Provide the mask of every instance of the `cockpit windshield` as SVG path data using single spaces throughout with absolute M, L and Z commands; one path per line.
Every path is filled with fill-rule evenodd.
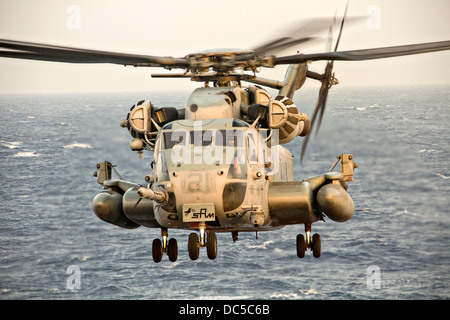
M 177 130 L 163 133 L 163 143 L 161 150 L 170 149 L 177 145 L 182 146 L 189 146 L 204 147 L 212 145 L 222 147 L 228 147 L 245 148 L 245 131 L 241 130 L 223 130 L 211 129 L 209 130 L 197 131 Z
M 223 130 L 213 129 L 188 131 L 184 129 L 178 129 L 178 130 L 163 132 L 162 139 L 160 146 L 161 151 L 167 154 L 167 160 L 176 164 L 213 165 L 229 165 L 228 178 L 235 179 L 246 179 L 247 175 L 246 162 L 246 133 L 243 129 Z
M 164 138 L 164 144 L 163 149 L 171 149 L 176 145 L 185 146 L 189 145 L 205 147 L 211 144 L 213 139 L 213 130 L 199 131 L 176 130 L 172 132 L 166 132 L 163 134 Z

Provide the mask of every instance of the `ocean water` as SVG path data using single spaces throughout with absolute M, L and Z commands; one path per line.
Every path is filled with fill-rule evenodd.
M 234 243 L 230 234 L 218 234 L 218 258 L 211 262 L 203 249 L 198 260 L 190 261 L 186 244 L 189 231 L 169 230 L 169 237 L 178 238 L 179 258 L 174 264 L 165 256 L 160 264 L 153 263 L 151 252 L 152 239 L 160 236 L 160 230 L 141 227 L 134 230 L 125 230 L 100 221 L 92 211 L 91 200 L 101 189 L 92 175 L 97 162 L 107 160 L 113 163 L 125 179 L 144 184 L 144 176 L 150 172 L 151 152 L 144 152 L 143 160 L 129 150 L 130 134 L 118 124 L 136 101 L 148 98 L 157 106 L 183 107 L 190 92 L 156 92 L 93 94 L 2 95 L 0 100 L 0 299 L 344 299 L 450 299 L 450 246 L 449 187 L 450 177 L 449 156 L 450 86 L 367 88 L 348 88 L 336 86 L 330 91 L 327 109 L 319 134 L 311 139 L 304 160 L 300 161 L 301 137 L 287 145 L 294 156 L 294 176 L 297 181 L 326 172 L 340 153 L 352 153 L 359 165 L 348 188 L 357 208 L 354 216 L 346 224 L 330 221 L 313 223 L 312 231 L 322 236 L 322 256 L 316 260 L 309 251 L 304 259 L 297 259 L 295 248 L 296 234 L 305 232 L 303 225 L 291 226 L 272 232 L 260 232 L 257 240 L 254 233 L 240 233 L 238 241 Z M 295 102 L 303 112 L 312 113 L 318 90 L 307 88 L 296 93 Z M 79 270 L 79 288 L 73 288 L 70 265 Z

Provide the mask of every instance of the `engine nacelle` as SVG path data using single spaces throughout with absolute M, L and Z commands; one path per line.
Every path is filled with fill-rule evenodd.
M 278 96 L 273 100 L 269 100 L 268 105 L 254 104 L 248 107 L 246 111 L 250 120 L 256 120 L 259 116 L 259 122 L 263 128 L 268 128 L 278 130 L 278 134 L 279 144 L 284 144 L 289 142 L 300 135 L 306 135 L 308 131 L 305 125 L 307 121 L 307 115 L 299 112 L 297 107 L 291 99 L 283 96 Z
M 173 107 L 165 107 L 157 109 L 149 100 L 142 100 L 132 107 L 127 115 L 127 118 L 120 121 L 120 127 L 126 127 L 134 139 L 130 142 L 130 148 L 134 151 L 142 151 L 145 147 L 146 144 L 149 149 L 154 147 L 155 138 L 159 128 L 172 121 L 177 120 L 180 116 L 179 111 Z
M 314 202 L 313 193 L 314 184 L 307 181 L 303 181 L 299 182 L 295 181 L 289 182 L 274 182 L 269 185 L 268 204 L 271 218 L 274 225 L 281 225 L 307 223 L 313 223 L 318 221 L 318 216 L 315 215 L 313 206 Z

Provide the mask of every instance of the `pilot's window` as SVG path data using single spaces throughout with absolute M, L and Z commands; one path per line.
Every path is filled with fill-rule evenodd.
M 183 146 L 186 145 L 186 131 L 182 130 L 175 130 L 177 131 L 170 132 L 166 132 L 163 134 L 164 138 L 164 146 L 162 146 L 162 149 L 170 149 L 177 145 Z
M 216 133 L 216 146 L 233 147 L 244 148 L 245 146 L 245 142 L 244 138 L 245 134 L 245 131 L 241 130 L 218 130 Z
M 237 145 L 237 137 L 232 135 L 227 136 L 229 137 L 225 137 L 225 139 L 224 146 L 227 147 L 236 147 Z
M 197 131 L 176 130 L 172 132 L 166 132 L 163 134 L 164 138 L 164 145 L 161 149 L 170 149 L 177 145 L 184 146 L 190 145 L 199 146 L 207 146 L 211 144 L 213 140 L 214 135 L 213 134 L 213 130 Z
M 205 146 L 211 145 L 214 139 L 214 132 L 218 130 L 205 130 L 207 131 L 203 131 L 202 135 L 203 137 L 202 141 L 203 141 L 202 145 Z
M 247 173 L 245 151 L 245 131 L 241 130 L 218 130 L 216 132 L 215 145 L 219 147 L 223 147 L 223 154 L 225 163 L 230 165 L 229 170 L 227 177 L 229 179 L 247 179 Z
M 216 137 L 215 142 L 216 146 L 225 146 L 226 144 L 226 131 L 224 130 L 220 130 L 216 132 Z
M 190 144 L 192 144 L 195 146 L 207 146 L 211 144 L 213 139 L 213 131 L 211 130 L 207 130 L 205 131 L 191 131 L 190 134 Z

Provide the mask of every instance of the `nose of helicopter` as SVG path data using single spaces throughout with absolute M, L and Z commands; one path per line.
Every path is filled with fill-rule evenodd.
M 184 204 L 204 204 L 213 205 L 216 215 L 218 214 L 237 209 L 243 203 L 246 193 L 246 179 L 237 179 L 233 163 L 232 165 L 226 164 L 217 164 L 212 165 L 202 165 L 202 171 L 198 167 L 196 171 L 190 166 L 183 167 L 183 166 L 178 167 L 171 175 L 171 184 L 176 195 L 176 199 L 178 212 L 182 212 Z
M 181 166 L 180 170 L 174 171 L 171 178 L 172 183 L 177 196 L 177 204 L 190 203 L 214 203 L 217 210 L 221 207 L 221 199 L 222 191 L 224 187 L 226 178 L 226 168 L 220 167 L 204 171 L 199 171 L 190 169 L 184 170 Z

